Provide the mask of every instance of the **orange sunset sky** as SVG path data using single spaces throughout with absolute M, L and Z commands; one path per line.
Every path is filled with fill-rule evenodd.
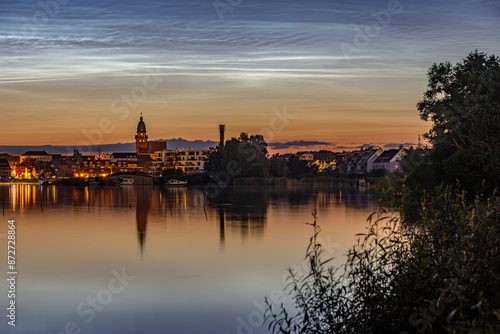
M 308 1 L 261 1 L 243 2 L 224 13 L 210 2 L 150 1 L 147 6 L 131 1 L 68 3 L 45 8 L 34 2 L 9 0 L 0 4 L 3 21 L 0 36 L 2 70 L 0 74 L 1 122 L 0 146 L 21 145 L 77 145 L 88 138 L 87 133 L 94 134 L 95 144 L 132 143 L 139 117 L 143 112 L 150 140 L 175 138 L 218 141 L 218 123 L 226 123 L 226 137 L 237 136 L 240 132 L 259 133 L 275 124 L 281 125 L 266 137 L 273 151 L 288 152 L 323 149 L 341 150 L 368 144 L 376 146 L 417 143 L 418 135 L 426 132 L 431 125 L 420 119 L 415 106 L 427 87 L 426 71 L 435 62 L 450 61 L 455 64 L 476 48 L 489 54 L 499 54 L 500 30 L 497 5 L 490 1 L 413 1 Z M 292 114 L 287 124 L 273 123 L 276 111 Z M 97 134 L 102 121 L 109 127 L 101 136 Z

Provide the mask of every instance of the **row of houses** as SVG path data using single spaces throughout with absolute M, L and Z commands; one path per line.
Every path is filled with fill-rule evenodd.
M 375 170 L 383 170 L 389 172 L 393 172 L 401 170 L 401 160 L 407 151 L 402 146 L 398 149 L 394 149 L 384 150 L 380 148 L 368 148 L 346 153 L 341 155 L 338 160 L 338 167 L 341 172 L 347 174 L 360 174 L 369 173 Z
M 349 152 L 338 153 L 334 154 L 334 158 L 327 160 L 323 160 L 315 159 L 315 154 L 310 152 L 303 153 L 299 155 L 299 159 L 307 161 L 311 165 L 316 165 L 320 172 L 328 170 L 337 170 L 343 174 L 363 174 L 372 172 L 376 170 L 381 170 L 389 172 L 401 171 L 401 159 L 409 152 L 413 151 L 413 148 L 406 149 L 402 147 L 395 149 L 384 150 L 381 148 L 365 148 Z

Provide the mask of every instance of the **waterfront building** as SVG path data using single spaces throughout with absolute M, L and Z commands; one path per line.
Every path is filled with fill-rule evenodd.
M 148 137 L 145 123 L 143 119 L 142 113 L 139 121 L 135 138 L 136 140 L 136 151 L 137 155 L 149 155 L 154 161 L 155 157 L 154 155 L 156 151 L 161 151 L 167 149 L 167 145 L 166 141 L 148 141 Z
M 0 160 L 0 178 L 7 178 L 11 176 L 11 171 L 12 173 L 11 167 L 7 159 L 3 158 L 1 159 Z
M 391 149 L 383 152 L 373 163 L 372 170 L 384 170 L 389 172 L 393 172 L 401 170 L 401 159 L 406 153 L 402 147 L 398 149 Z
M 48 162 L 52 161 L 52 156 L 45 151 L 44 150 L 42 151 L 28 151 L 23 154 L 20 155 L 20 162 L 22 162 L 27 159 L 31 159 L 38 162 Z
M 185 174 L 194 174 L 203 172 L 207 158 L 209 150 L 188 148 L 187 149 L 155 151 L 156 158 L 153 162 L 152 171 L 155 175 L 160 175 L 164 169 L 178 170 Z

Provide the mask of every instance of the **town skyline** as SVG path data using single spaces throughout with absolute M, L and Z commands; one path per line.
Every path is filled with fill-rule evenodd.
M 310 173 L 321 173 L 368 174 L 374 175 L 401 170 L 401 161 L 404 156 L 415 151 L 424 152 L 428 149 L 419 143 L 417 147 L 406 148 L 402 145 L 386 150 L 379 147 L 368 146 L 349 152 L 333 152 L 328 150 L 297 152 L 280 155 L 269 155 L 269 145 L 263 142 L 264 136 L 241 133 L 239 137 L 226 138 L 226 125 L 219 124 L 219 142 L 208 149 L 192 148 L 173 149 L 167 147 L 167 142 L 150 140 L 142 112 L 136 127 L 134 150 L 128 149 L 123 151 L 115 150 L 111 153 L 104 151 L 98 145 L 98 152 L 94 152 L 91 142 L 101 140 L 110 128 L 111 122 L 101 122 L 99 131 L 88 132 L 90 141 L 83 142 L 77 147 L 65 146 L 63 153 L 48 152 L 44 150 L 30 150 L 17 154 L 0 153 L 0 177 L 9 180 L 19 179 L 24 180 L 72 178 L 80 180 L 98 177 L 104 178 L 103 182 L 128 182 L 144 184 L 153 184 L 153 177 L 160 183 L 159 177 L 172 175 L 198 178 L 198 183 L 204 177 L 214 177 L 217 166 L 222 167 L 221 173 L 228 173 L 227 169 L 235 164 L 243 166 L 239 169 L 243 176 L 271 176 L 275 177 L 294 176 Z M 250 159 L 246 158 L 239 162 L 243 156 L 253 152 Z M 252 162 L 253 169 L 245 171 Z

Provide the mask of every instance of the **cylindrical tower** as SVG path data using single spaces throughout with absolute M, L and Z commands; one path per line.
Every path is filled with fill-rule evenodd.
M 224 138 L 225 126 L 224 124 L 220 124 L 219 126 L 220 136 L 220 142 L 219 147 L 222 148 L 224 147 Z

